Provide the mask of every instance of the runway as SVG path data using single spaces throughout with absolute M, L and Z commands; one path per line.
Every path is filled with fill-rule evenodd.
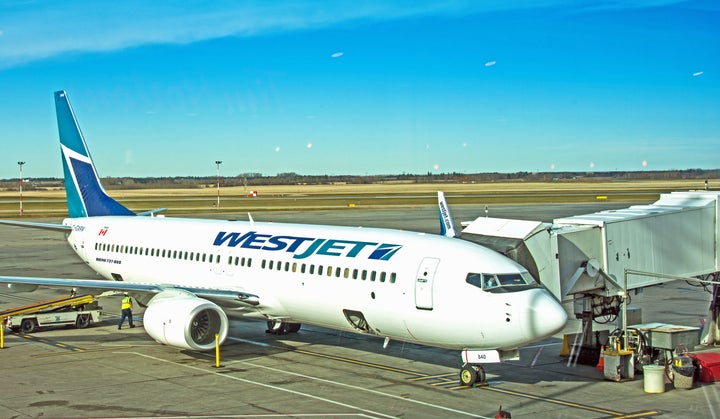
M 384 348 L 381 339 L 304 325 L 298 334 L 280 335 L 266 334 L 263 322 L 232 320 L 230 339 L 221 348 L 220 367 L 216 367 L 214 353 L 201 353 L 162 346 L 152 341 L 141 328 L 117 330 L 119 299 L 113 296 L 102 301 L 107 320 L 86 330 L 56 329 L 25 335 L 5 335 L 5 349 L 0 350 L 4 378 L 0 417 L 28 418 L 35 417 L 163 417 L 168 418 L 233 417 L 494 417 L 500 404 L 516 418 L 720 417 L 720 385 L 708 383 L 691 390 L 674 390 L 670 384 L 664 394 L 644 394 L 642 376 L 623 383 L 604 381 L 603 374 L 591 366 L 567 365 L 567 359 L 560 357 L 561 335 L 521 350 L 521 361 L 487 366 L 489 386 L 470 388 L 458 386 L 459 352 L 395 342 Z M 0 247 L 0 275 L 96 278 L 95 274 L 75 257 L 60 233 L 3 226 Z M 439 230 L 436 208 L 430 206 L 401 210 L 372 210 L 256 213 L 252 217 L 257 221 L 298 222 L 389 227 L 430 232 Z M 642 295 L 633 297 L 633 306 L 642 308 L 644 320 L 697 326 L 707 310 L 710 295 L 682 282 L 647 289 Z M 628 206 L 616 204 L 518 205 L 490 206 L 489 216 L 547 221 L 560 217 Z M 56 295 L 56 291 L 45 290 L 31 294 L 0 293 L 0 309 L 21 305 L 28 298 L 41 299 Z M 457 222 L 485 215 L 485 207 L 450 204 Z M 222 214 L 226 218 L 246 219 L 247 214 Z M 578 325 L 573 319 L 566 329 L 576 333 Z M 467 315 L 480 315 L 480 309 Z

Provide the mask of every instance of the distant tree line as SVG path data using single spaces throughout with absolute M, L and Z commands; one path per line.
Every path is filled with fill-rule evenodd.
M 493 172 L 487 173 L 441 173 L 353 176 L 355 175 L 303 175 L 292 172 L 280 173 L 274 176 L 265 176 L 260 173 L 246 173 L 231 177 L 221 176 L 221 186 L 243 186 L 254 187 L 267 185 L 318 184 L 363 184 L 403 182 L 418 183 L 458 182 L 471 183 L 522 181 L 535 182 L 571 180 L 588 182 L 614 180 L 661 180 L 684 179 L 720 179 L 720 169 L 707 170 L 701 169 L 687 169 L 683 170 L 651 171 L 570 172 L 526 172 L 504 173 Z M 149 188 L 182 189 L 215 187 L 217 180 L 216 176 L 195 177 L 191 176 L 179 176 L 175 177 L 108 177 L 101 179 L 105 189 L 145 189 Z M 44 190 L 64 187 L 64 180 L 56 178 L 25 178 L 23 184 L 23 190 Z M 10 191 L 19 189 L 19 178 L 0 180 L 0 190 Z

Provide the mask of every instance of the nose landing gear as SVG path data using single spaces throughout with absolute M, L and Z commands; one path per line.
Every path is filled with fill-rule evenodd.
M 464 386 L 474 387 L 478 383 L 486 383 L 486 374 L 483 367 L 477 364 L 464 364 L 461 370 L 459 375 L 460 379 L 460 384 Z

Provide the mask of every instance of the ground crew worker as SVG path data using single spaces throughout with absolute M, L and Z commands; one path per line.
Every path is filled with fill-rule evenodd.
M 132 301 L 127 292 L 125 292 L 123 297 L 121 301 L 121 307 L 122 315 L 120 321 L 118 325 L 118 330 L 120 330 L 125 319 L 127 317 L 129 322 L 130 328 L 134 328 L 135 326 L 133 322 L 132 311 L 133 306 Z

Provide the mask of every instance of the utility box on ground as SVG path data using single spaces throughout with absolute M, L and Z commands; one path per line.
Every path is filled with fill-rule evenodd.
M 634 362 L 634 352 L 621 350 L 607 350 L 603 352 L 604 362 L 603 370 L 605 379 L 618 382 L 628 380 L 633 380 L 635 371 Z

